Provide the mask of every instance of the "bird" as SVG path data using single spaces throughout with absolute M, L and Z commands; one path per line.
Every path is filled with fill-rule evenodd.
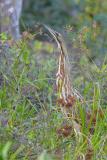
M 84 99 L 78 91 L 73 87 L 71 77 L 70 69 L 70 65 L 68 55 L 67 48 L 64 41 L 63 36 L 58 32 L 48 26 L 44 24 L 41 24 L 37 27 L 39 28 L 41 32 L 45 32 L 47 34 L 52 37 L 57 44 L 58 50 L 59 50 L 58 67 L 56 75 L 56 80 L 57 96 L 58 96 L 57 101 L 58 105 L 61 107 L 61 111 L 68 117 L 69 116 L 71 111 L 73 111 L 73 107 L 76 103 L 78 100 L 83 103 Z

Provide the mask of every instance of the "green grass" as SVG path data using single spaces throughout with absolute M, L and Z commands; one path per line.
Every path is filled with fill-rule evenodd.
M 0 89 L 0 160 L 16 160 L 20 159 L 25 160 L 31 159 L 31 160 L 35 159 L 44 160 L 58 159 L 71 160 L 76 160 L 80 157 L 84 157 L 87 153 L 88 158 L 92 155 L 93 160 L 107 160 L 107 102 L 106 100 L 107 96 L 107 91 L 106 87 L 107 83 L 107 65 L 105 59 L 99 67 L 93 62 L 88 61 L 87 57 L 82 56 L 79 65 L 83 74 L 81 74 L 75 78 L 73 83 L 75 87 L 77 87 L 87 101 L 87 105 L 83 105 L 78 102 L 76 108 L 78 112 L 77 116 L 81 124 L 81 132 L 79 133 L 75 130 L 67 137 L 59 136 L 57 131 L 65 120 L 65 117 L 63 116 L 55 102 L 56 96 L 56 92 L 54 88 L 55 80 L 55 72 L 57 67 L 57 63 L 52 54 L 52 46 L 47 43 L 47 47 L 43 48 L 44 42 L 40 45 L 38 41 L 30 45 L 27 40 L 23 40 L 14 45 L 8 50 L 4 49 L 4 52 L 2 57 L 1 64 L 0 74 L 2 78 L 0 80 L 1 84 Z M 87 106 L 91 111 L 91 118 L 94 114 L 94 110 L 101 109 L 103 113 L 103 119 L 96 113 L 96 125 L 94 125 L 94 134 L 90 134 L 90 127 L 93 127 L 91 120 L 88 126 L 86 123 L 86 113 L 85 111 Z M 47 57 L 45 57 L 38 62 L 37 58 L 41 52 L 46 52 Z M 66 122 L 71 123 L 72 119 Z

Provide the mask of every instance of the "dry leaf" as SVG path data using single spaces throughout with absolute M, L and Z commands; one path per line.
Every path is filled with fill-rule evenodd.
M 92 160 L 94 151 L 93 150 L 92 148 L 88 148 L 87 151 L 86 155 L 85 156 L 85 160 Z
M 57 128 L 57 133 L 59 137 L 63 137 L 61 136 L 66 137 L 67 137 L 72 134 L 70 133 L 73 133 L 72 130 L 73 132 L 72 127 L 73 126 L 68 125 L 64 125 L 64 126 L 58 129 Z

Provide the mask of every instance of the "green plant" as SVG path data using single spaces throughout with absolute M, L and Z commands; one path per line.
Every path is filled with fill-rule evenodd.
M 107 138 L 106 134 L 107 126 L 106 121 L 107 117 L 106 100 L 107 92 L 106 94 L 107 72 L 106 56 L 103 61 L 100 61 L 100 65 L 98 66 L 95 61 L 91 60 L 85 55 L 81 55 L 80 62 L 78 62 L 79 68 L 81 70 L 81 74 L 79 76 L 75 76 L 73 83 L 74 86 L 78 88 L 84 98 L 86 103 L 76 102 L 76 116 L 73 122 L 74 127 L 69 127 L 71 126 L 71 122 L 68 117 L 66 120 L 59 108 L 56 104 L 56 93 L 53 84 L 55 84 L 55 76 L 57 65 L 57 61 L 54 60 L 54 57 L 50 51 L 50 47 L 45 48 L 48 56 L 43 58 L 40 62 L 37 61 L 37 56 L 41 54 L 41 51 L 44 55 L 44 48 L 45 42 L 41 42 L 41 45 L 33 39 L 33 42 L 23 39 L 18 42 L 16 42 L 11 46 L 6 49 L 5 42 L 2 48 L 3 53 L 2 56 L 0 72 L 0 143 L 3 145 L 0 148 L 0 155 L 3 160 L 7 159 L 14 160 L 23 159 L 23 160 L 40 158 L 44 159 L 46 154 L 47 159 L 51 159 L 50 156 L 54 159 L 61 159 L 68 160 L 87 157 L 93 159 L 97 160 L 106 159 L 107 146 L 106 148 Z M 53 43 L 52 44 L 53 49 L 57 54 L 57 50 Z M 39 156 L 45 149 L 47 153 L 43 153 L 40 157 Z M 75 40 L 79 40 L 77 39 L 75 34 Z M 90 110 L 86 112 L 87 108 Z M 5 41 L 8 43 L 8 40 Z M 5 52 L 5 56 L 3 55 Z

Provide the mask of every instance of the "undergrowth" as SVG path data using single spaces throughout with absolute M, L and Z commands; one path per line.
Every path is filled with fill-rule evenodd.
M 46 160 L 57 159 L 71 160 L 84 159 L 84 156 L 88 160 L 107 160 L 107 107 L 106 109 L 107 103 L 106 99 L 107 97 L 107 71 L 106 56 L 99 66 L 94 62 L 89 60 L 85 54 L 81 55 L 79 63 L 80 72 L 79 76 L 76 76 L 73 82 L 74 86 L 79 90 L 84 98 L 85 98 L 86 104 L 82 104 L 78 101 L 76 107 L 77 105 L 78 111 L 77 118 L 81 126 L 81 130 L 77 131 L 79 127 L 75 124 L 75 129 L 69 128 L 68 123 L 71 122 L 65 120 L 65 118 L 61 112 L 59 107 L 56 102 L 55 77 L 55 73 L 57 68 L 57 51 L 54 44 L 46 42 L 40 42 L 36 40 L 32 40 L 33 35 L 30 35 L 29 41 L 28 38 L 24 37 L 19 41 L 15 43 L 7 38 L 5 34 L 1 34 L 1 48 L 0 52 L 1 56 L 0 79 L 0 150 L 0 160 L 16 160 L 21 159 L 25 160 L 32 159 Z M 87 105 L 91 112 L 86 115 L 86 111 Z M 56 52 L 54 57 L 54 52 Z

